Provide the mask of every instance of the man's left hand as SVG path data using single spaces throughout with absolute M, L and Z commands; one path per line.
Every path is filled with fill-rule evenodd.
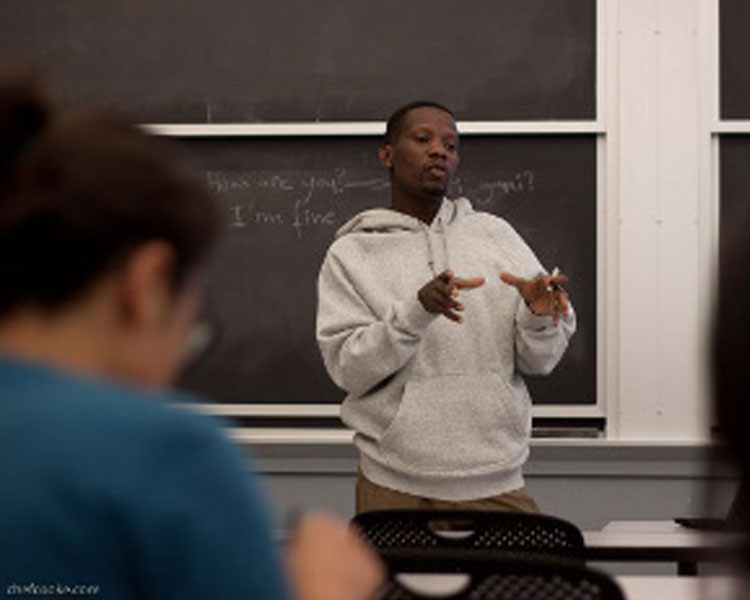
M 507 272 L 503 272 L 499 275 L 503 282 L 516 288 L 533 314 L 541 316 L 553 316 L 553 325 L 557 326 L 560 315 L 567 316 L 569 309 L 568 293 L 562 287 L 569 280 L 564 274 L 558 273 L 551 275 L 542 275 L 530 280 L 523 279 Z

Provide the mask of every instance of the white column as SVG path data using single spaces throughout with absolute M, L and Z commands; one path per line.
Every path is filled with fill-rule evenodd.
M 701 45 L 698 35 L 699 0 L 619 0 L 618 5 L 619 74 L 617 171 L 618 182 L 617 194 L 619 342 L 617 399 L 615 412 L 616 430 L 621 438 L 668 439 L 690 439 L 705 437 L 705 401 L 701 380 L 702 347 L 701 286 L 701 246 L 699 232 L 702 199 L 700 169 L 702 139 L 700 89 Z

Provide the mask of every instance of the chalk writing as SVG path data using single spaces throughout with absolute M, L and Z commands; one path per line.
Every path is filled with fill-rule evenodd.
M 475 201 L 480 205 L 484 206 L 490 203 L 494 200 L 513 194 L 519 194 L 530 193 L 534 191 L 534 182 L 535 176 L 532 170 L 524 170 L 519 172 L 516 172 L 505 178 L 487 182 L 483 182 L 478 185 L 478 193 Z
M 242 205 L 234 205 L 230 207 L 231 216 L 229 224 L 229 228 L 243 228 L 247 226 L 247 224 L 242 215 Z
M 303 205 L 308 205 L 312 197 L 308 196 L 307 197 L 296 200 L 294 204 L 294 218 L 292 225 L 296 230 L 298 237 L 302 238 L 304 228 L 314 226 L 332 226 L 336 225 L 335 212 L 330 210 L 323 212 L 319 212 L 307 207 L 303 208 Z
M 253 226 L 292 226 L 298 238 L 302 238 L 305 232 L 312 228 L 332 228 L 340 225 L 335 206 L 331 204 L 332 199 L 338 198 L 347 193 L 377 192 L 388 188 L 389 182 L 387 177 L 359 179 L 351 178 L 344 167 L 317 173 L 303 172 L 273 173 L 242 170 L 238 171 L 207 171 L 206 178 L 208 185 L 217 196 L 230 198 L 230 204 L 225 205 L 229 229 L 243 229 Z M 373 205 L 381 204 L 380 200 L 374 200 Z
M 384 206 L 388 197 L 382 193 L 390 187 L 389 177 L 351 177 L 346 168 L 336 168 L 318 172 L 300 171 L 276 172 L 242 170 L 230 171 L 210 171 L 206 173 L 207 183 L 219 199 L 227 214 L 229 229 L 246 229 L 250 227 L 292 227 L 298 238 L 303 238 L 306 232 L 316 228 L 335 228 L 352 216 L 349 194 L 356 194 L 360 205 L 363 193 L 373 193 L 372 206 Z M 470 176 L 454 178 L 448 191 L 448 197 L 467 196 L 479 207 L 487 207 L 494 202 L 533 193 L 535 189 L 535 172 L 527 169 L 508 172 L 499 172 L 496 179 L 475 182 Z
M 228 225 L 230 229 L 239 228 L 246 228 L 249 224 L 264 225 L 282 225 L 286 222 L 282 213 L 256 209 L 254 203 L 250 203 L 246 205 L 240 204 L 234 204 L 228 207 L 229 215 L 229 221 Z
M 345 168 L 336 168 L 330 173 L 321 173 L 309 174 L 301 172 L 286 174 L 272 174 L 242 170 L 238 171 L 207 171 L 206 176 L 209 187 L 217 194 L 226 194 L 256 189 L 275 190 L 289 192 L 304 190 L 311 192 L 327 192 L 338 195 L 350 190 L 382 190 L 388 188 L 389 182 L 387 176 L 360 180 L 350 178 Z

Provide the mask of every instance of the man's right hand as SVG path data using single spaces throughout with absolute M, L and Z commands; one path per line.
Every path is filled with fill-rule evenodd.
M 442 314 L 453 321 L 461 323 L 464 319 L 454 311 L 464 311 L 464 306 L 456 299 L 461 289 L 472 289 L 484 285 L 484 277 L 464 278 L 456 278 L 451 270 L 446 270 L 424 285 L 418 292 L 418 297 L 425 310 L 434 314 Z

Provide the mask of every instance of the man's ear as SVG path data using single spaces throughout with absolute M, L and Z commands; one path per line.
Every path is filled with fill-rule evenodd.
M 393 146 L 390 144 L 385 144 L 379 148 L 378 153 L 378 158 L 381 163 L 388 168 L 392 168 L 393 164 L 392 162 Z
M 167 243 L 160 241 L 150 241 L 140 245 L 129 256 L 122 270 L 118 290 L 120 317 L 125 325 L 138 327 L 152 325 L 161 319 L 171 299 L 171 288 L 170 279 L 174 268 L 175 256 L 173 248 Z

